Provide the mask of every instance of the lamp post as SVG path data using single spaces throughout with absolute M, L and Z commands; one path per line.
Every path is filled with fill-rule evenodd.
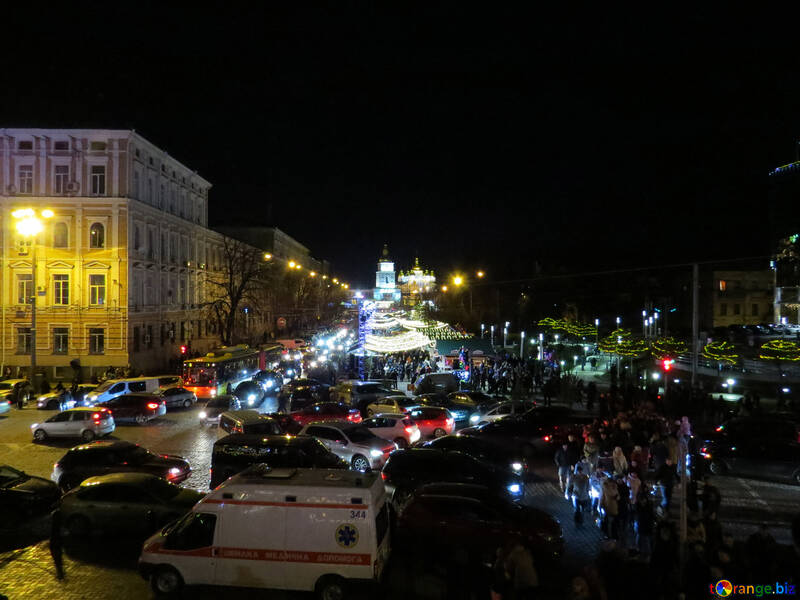
M 599 347 L 599 318 L 596 318 L 595 320 L 596 334 L 596 338 L 595 343 L 596 347 Z
M 495 325 L 492 324 L 490 328 L 490 341 L 492 348 L 494 345 L 494 337 Z
M 44 209 L 38 216 L 34 209 L 26 208 L 13 211 L 12 216 L 16 221 L 15 226 L 17 233 L 24 238 L 30 239 L 32 266 L 32 294 L 30 298 L 31 306 L 31 355 L 30 378 L 31 383 L 35 381 L 36 361 L 36 321 L 37 273 L 36 255 L 37 237 L 44 227 L 40 217 L 46 219 L 53 217 L 54 213 L 49 209 Z
M 503 344 L 504 350 L 507 345 L 507 337 L 508 331 L 508 327 L 507 324 L 504 328 L 503 333 Z
M 539 333 L 539 360 L 542 361 L 543 359 L 543 337 L 544 337 L 542 333 Z
M 525 334 L 525 330 L 521 331 L 520 352 L 520 359 L 524 361 L 524 348 Z
M 485 328 L 485 324 L 481 323 L 480 327 L 481 331 L 481 339 L 485 338 L 484 337 Z

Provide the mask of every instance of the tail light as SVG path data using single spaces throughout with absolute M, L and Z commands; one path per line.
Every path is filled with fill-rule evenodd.
M 550 442 L 551 440 L 551 436 L 547 435 L 546 434 L 543 438 L 544 441 L 546 442 Z
M 150 402 L 146 404 L 147 408 L 154 410 L 158 408 L 159 408 L 159 403 L 151 402 Z
M 382 481 L 387 481 L 388 477 L 388 475 L 384 472 L 382 470 L 381 475 Z
M 451 426 L 454 425 L 454 419 L 449 417 L 446 420 L 447 425 Z

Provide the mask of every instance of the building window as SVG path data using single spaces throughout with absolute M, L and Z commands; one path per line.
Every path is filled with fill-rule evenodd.
M 33 150 L 33 142 L 31 141 L 22 141 L 18 142 L 18 150 L 29 150 L 27 151 Z
M 53 277 L 53 284 L 54 296 L 53 303 L 56 305 L 69 305 L 69 274 L 55 274 Z
M 31 327 L 19 327 L 17 330 L 17 354 L 31 354 L 32 342 Z
M 59 151 L 68 151 L 69 149 L 69 142 L 67 141 L 55 141 L 54 144 L 54 150 Z
M 145 336 L 145 343 L 149 349 L 153 347 L 153 326 L 151 325 L 147 325 L 147 332 Z
M 724 280 L 719 280 L 719 291 L 726 291 L 727 287 L 727 282 Z
M 167 257 L 168 245 L 166 241 L 165 233 L 161 233 L 161 261 L 162 263 L 167 261 Z
M 99 223 L 93 223 L 90 228 L 90 248 L 104 248 L 104 228 L 103 224 Z
M 134 243 L 133 245 L 135 250 L 140 250 L 141 242 L 141 237 L 140 228 L 137 223 L 134 227 Z
M 140 327 L 133 327 L 133 352 L 140 352 Z
M 95 165 L 91 167 L 91 194 L 96 196 L 105 195 L 106 191 L 106 167 L 102 165 Z
M 721 303 L 720 306 L 720 316 L 727 316 L 727 307 L 728 309 L 727 303 Z
M 93 151 L 105 151 L 107 147 L 107 146 L 106 142 L 95 141 L 91 141 L 93 142 L 90 142 L 90 150 Z
M 18 171 L 18 194 L 33 194 L 33 165 L 20 165 Z
M 741 305 L 738 303 L 734 303 L 733 307 L 733 311 L 734 315 L 740 315 L 741 311 Z
M 17 274 L 17 304 L 29 304 L 33 295 L 33 278 L 32 274 Z
M 68 248 L 68 228 L 66 223 L 60 222 L 54 224 L 53 235 L 53 248 Z
M 139 173 L 136 171 L 134 171 L 133 176 L 133 197 L 137 199 L 140 199 L 139 194 Z
M 89 328 L 89 354 L 104 354 L 104 339 L 105 337 L 103 328 Z
M 751 316 L 758 316 L 759 314 L 759 305 L 754 303 L 751 308 Z
M 68 354 L 69 329 L 64 327 L 57 327 L 53 329 L 53 354 Z
M 67 193 L 67 187 L 69 180 L 69 165 L 56 165 L 54 168 L 54 193 L 57 194 L 62 195 Z
M 90 305 L 105 305 L 106 285 L 106 276 L 103 274 L 91 274 L 89 277 Z

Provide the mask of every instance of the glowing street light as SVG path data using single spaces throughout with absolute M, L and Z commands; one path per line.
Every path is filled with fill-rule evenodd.
M 310 277 L 316 277 L 317 273 L 314 271 L 310 271 L 309 274 Z
M 295 268 L 296 264 L 295 261 L 291 260 L 290 260 L 288 264 L 289 268 Z
M 457 275 L 453 277 L 453 284 L 457 286 L 458 286 L 462 285 L 464 281 L 462 276 L 458 275 Z
M 271 260 L 272 258 L 272 254 L 270 253 L 265 253 L 264 255 L 264 259 L 267 260 Z
M 478 278 L 482 278 L 485 276 L 485 272 L 480 270 L 478 271 L 477 271 L 476 275 Z
M 448 290 L 448 286 L 444 285 L 442 286 L 441 287 L 441 291 L 446 293 Z

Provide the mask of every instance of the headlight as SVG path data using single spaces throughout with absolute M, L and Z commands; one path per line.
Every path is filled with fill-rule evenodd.
M 256 397 L 254 394 L 250 394 L 249 396 L 248 394 L 248 404 L 250 405 L 254 404 Z
M 294 374 L 294 370 L 292 369 L 287 369 L 286 373 L 287 375 L 291 375 Z
M 507 486 L 507 489 L 510 493 L 515 494 L 519 494 L 521 491 L 521 487 L 518 483 L 514 483 Z
M 97 399 L 97 395 L 89 395 L 88 398 L 91 401 L 96 401 Z
M 174 467 L 169 469 L 169 474 L 174 476 L 180 474 L 181 472 L 182 471 L 178 468 Z
M 512 471 L 513 470 L 517 472 L 521 472 L 523 468 L 523 464 L 520 462 L 515 462 L 511 464 Z
M 29 426 L 31 427 L 29 428 L 34 429 L 40 425 L 37 423 L 33 423 L 33 424 Z
M 480 415 L 476 414 L 473 415 L 469 417 L 471 418 L 469 419 L 471 423 L 477 423 L 480 419 Z
M 272 379 L 270 379 L 265 382 L 265 387 L 268 389 L 272 387 L 273 387 L 274 383 Z
M 210 394 L 212 397 L 216 396 L 217 391 L 216 389 L 212 389 L 210 393 Z
M 205 411 L 201 411 L 198 416 L 199 416 L 200 419 L 204 419 L 207 417 L 207 413 Z
M 370 451 L 370 455 L 375 458 L 377 458 L 383 456 L 383 452 L 380 450 L 374 450 L 374 449 Z

